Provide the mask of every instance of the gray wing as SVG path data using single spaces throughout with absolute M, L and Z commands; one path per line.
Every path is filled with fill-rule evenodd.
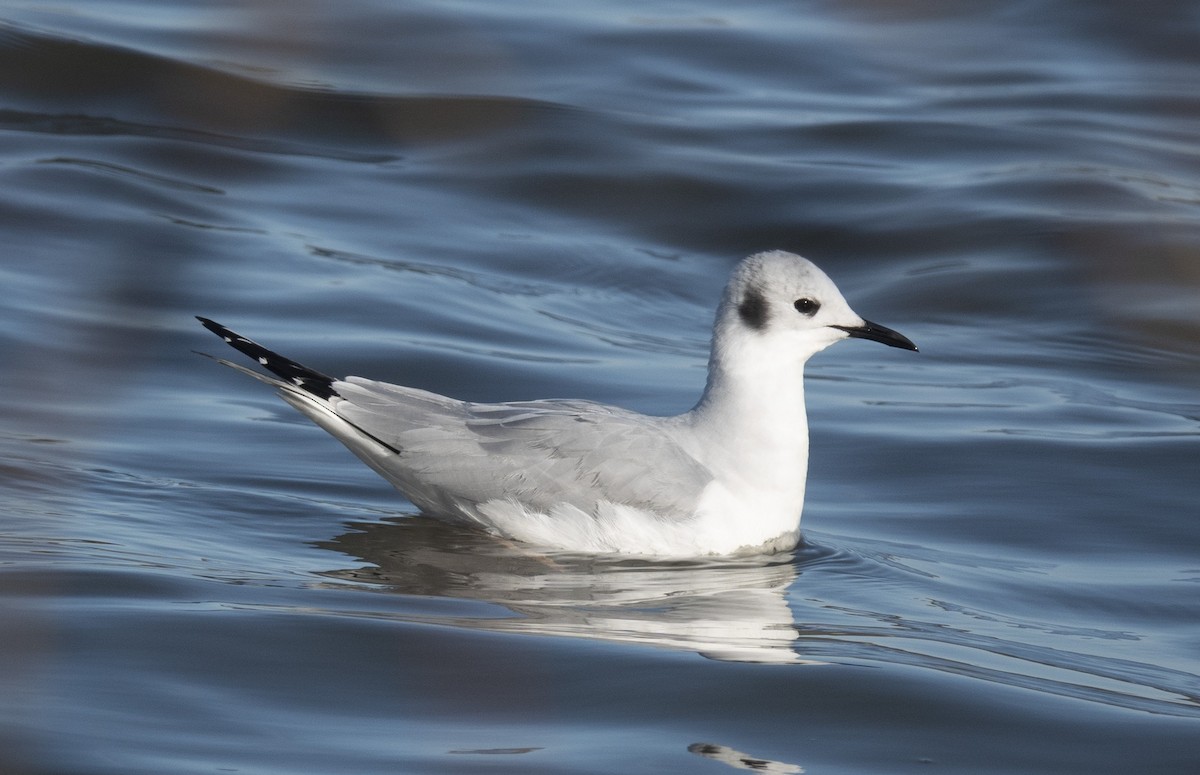
M 496 498 L 509 498 L 538 511 L 548 512 L 554 505 L 568 503 L 590 514 L 601 499 L 641 508 L 669 517 L 690 517 L 705 485 L 713 478 L 709 471 L 679 445 L 672 422 L 586 401 L 536 401 L 500 404 L 466 403 L 415 389 L 353 377 L 334 383 L 337 396 L 331 406 L 338 415 L 395 451 L 390 457 L 368 461 L 418 505 L 430 511 L 453 513 Z

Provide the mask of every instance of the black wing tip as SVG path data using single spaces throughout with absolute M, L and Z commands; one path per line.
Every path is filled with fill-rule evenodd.
M 232 344 L 233 340 L 242 338 L 233 331 L 210 319 L 202 316 L 197 315 L 196 318 L 207 330 L 223 338 L 228 343 Z
M 228 344 L 283 380 L 318 398 L 329 399 L 338 395 L 332 385 L 335 378 L 304 366 L 260 345 L 259 344 L 208 318 L 197 315 L 196 319 L 207 329 L 221 338 Z

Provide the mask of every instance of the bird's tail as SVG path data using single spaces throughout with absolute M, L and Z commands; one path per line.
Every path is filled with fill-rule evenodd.
M 339 415 L 336 405 L 342 399 L 332 386 L 336 379 L 284 357 L 207 318 L 196 316 L 204 327 L 219 336 L 228 344 L 256 361 L 276 377 L 270 376 L 220 358 L 213 358 L 220 363 L 276 387 L 284 400 L 345 444 L 357 456 L 390 481 L 394 481 L 391 474 L 382 461 L 400 453 L 399 448 Z
M 301 390 L 317 398 L 328 400 L 337 395 L 333 388 L 334 378 L 304 366 L 262 346 L 209 319 L 197 316 L 204 327 L 222 338 L 226 343 L 257 362 L 277 377 L 287 386 Z M 224 364 L 269 382 L 280 383 L 268 379 L 258 373 L 218 358 Z

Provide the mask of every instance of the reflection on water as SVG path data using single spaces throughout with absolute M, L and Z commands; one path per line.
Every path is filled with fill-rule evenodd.
M 790 552 L 756 557 L 667 561 L 547 552 L 420 516 L 374 523 L 355 523 L 352 530 L 317 546 L 356 556 L 372 566 L 325 572 L 325 577 L 377 585 L 399 594 L 475 600 L 502 606 L 516 616 L 457 616 L 436 621 L 473 629 L 584 638 L 678 649 L 723 661 L 786 664 L 856 663 L 904 665 L 1113 706 L 1200 718 L 1200 675 L 1097 652 L 1093 644 L 1139 640 L 1130 634 L 980 609 L 930 596 L 954 575 L 980 571 L 1045 577 L 1054 566 L 1025 563 L 1015 565 L 991 558 L 909 545 L 860 540 L 852 551 L 810 542 Z M 893 589 L 888 610 L 874 610 L 861 606 L 861 583 Z
M 696 743 L 688 747 L 689 751 L 711 760 L 718 761 L 737 769 L 742 769 L 765 773 L 772 775 L 797 775 L 804 772 L 804 768 L 798 765 L 755 757 L 729 747 L 715 744 L 703 743 Z
M 354 525 L 356 529 L 320 546 L 358 556 L 376 567 L 329 572 L 328 576 L 387 585 L 392 591 L 407 594 L 474 599 L 505 606 L 518 617 L 458 620 L 456 624 L 484 629 L 591 638 L 689 650 L 717 660 L 795 664 L 809 662 L 795 651 L 796 630 L 785 593 L 798 574 L 794 553 L 735 559 L 722 558 L 668 562 L 542 552 L 422 517 L 393 522 Z

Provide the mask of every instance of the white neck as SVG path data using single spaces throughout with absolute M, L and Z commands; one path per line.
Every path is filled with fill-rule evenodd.
M 805 357 L 797 354 L 794 343 L 751 332 L 737 332 L 721 339 L 721 347 L 714 346 L 706 388 L 699 402 L 689 414 L 689 422 L 697 436 L 704 438 L 707 459 L 703 462 L 728 481 L 742 483 L 748 489 L 793 503 L 798 518 L 803 499 L 808 457 L 808 430 L 804 399 L 803 376 Z

